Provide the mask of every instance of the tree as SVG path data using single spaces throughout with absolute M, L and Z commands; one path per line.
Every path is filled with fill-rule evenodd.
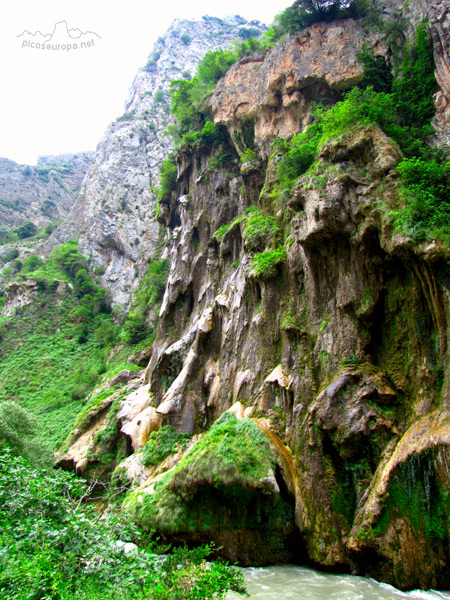
M 269 34 L 270 37 L 276 40 L 286 33 L 295 33 L 300 30 L 317 22 L 323 21 L 328 22 L 338 19 L 357 18 L 365 15 L 368 8 L 368 4 L 366 0 L 296 0 L 291 6 L 275 17 L 273 28 Z
M 33 222 L 26 220 L 23 224 L 16 228 L 16 232 L 19 238 L 20 239 L 24 239 L 32 237 L 37 234 L 38 230 L 37 226 Z

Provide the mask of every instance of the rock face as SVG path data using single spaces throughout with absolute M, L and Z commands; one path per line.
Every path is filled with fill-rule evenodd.
M 436 107 L 436 116 L 433 124 L 435 128 L 437 137 L 441 145 L 450 145 L 450 20 L 450 6 L 448 0 L 383 0 L 372 3 L 380 12 L 381 16 L 387 19 L 403 19 L 408 29 L 409 35 L 413 34 L 415 28 L 419 23 L 426 22 L 433 39 L 437 81 L 440 88 L 435 97 Z
M 37 166 L 20 165 L 8 159 L 0 158 L 0 219 L 2 226 L 12 228 L 22 224 L 26 220 L 30 220 L 40 228 L 57 219 L 65 219 L 74 204 L 84 178 L 92 159 L 92 153 L 81 153 L 39 157 Z
M 310 116 L 311 102 L 333 103 L 340 97 L 340 93 L 351 87 L 361 79 L 363 70 L 355 55 L 369 41 L 376 49 L 381 39 L 381 33 L 368 39 L 367 32 L 355 28 L 353 21 L 342 21 L 327 25 L 319 23 L 305 30 L 301 35 L 289 37 L 266 54 L 247 58 L 234 65 L 219 82 L 209 104 L 216 121 L 226 123 L 232 136 L 240 135 L 239 129 L 245 120 L 254 120 L 255 142 L 261 147 L 264 141 L 271 143 L 276 136 L 287 137 L 300 130 L 304 129 Z
M 159 168 L 173 147 L 171 139 L 163 133 L 171 122 L 169 86 L 171 80 L 192 77 L 199 61 L 206 52 L 218 48 L 239 37 L 239 32 L 250 27 L 256 31 L 263 31 L 264 27 L 258 22 L 248 23 L 240 17 L 231 17 L 224 20 L 211 17 L 205 17 L 199 21 L 175 20 L 165 35 L 158 40 L 146 66 L 137 73 L 125 106 L 126 112 L 110 126 L 98 146 L 79 199 L 68 221 L 54 235 L 50 244 L 56 244 L 81 234 L 79 240 L 80 251 L 92 258 L 94 264 L 105 269 L 101 284 L 111 292 L 113 304 L 127 306 L 130 302 L 132 290 L 144 273 L 148 259 L 153 256 L 158 239 L 159 227 L 155 219 L 156 199 L 155 189 L 159 180 Z
M 224 148 L 199 144 L 178 154 L 177 190 L 161 199 L 159 219 L 168 231 L 169 278 L 159 316 L 158 332 L 142 384 L 152 392 L 139 407 L 140 424 L 133 412 L 122 431 L 138 453 L 124 465 L 133 488 L 124 506 L 144 527 L 155 527 L 169 539 L 196 542 L 216 539 L 231 560 L 263 565 L 265 556 L 304 560 L 324 568 L 367 574 L 402 588 L 449 588 L 450 393 L 449 346 L 450 250 L 443 242 L 415 242 L 394 230 L 390 213 L 402 202 L 397 166 L 402 158 L 399 148 L 376 125 L 357 125 L 322 143 L 313 168 L 286 190 L 277 188 L 277 167 L 282 155 L 269 147 L 275 137 L 288 137 L 306 126 L 313 99 L 333 101 L 363 74 L 355 54 L 369 41 L 377 52 L 385 52 L 380 35 L 368 36 L 356 22 L 317 24 L 261 56 L 246 58 L 230 70 L 208 102 L 229 149 L 227 164 L 219 159 Z M 206 433 L 179 462 L 154 476 L 143 472 L 139 452 L 143 444 L 140 427 L 147 431 L 155 416 L 181 434 Z M 235 429 L 226 432 L 222 415 L 228 410 Z M 240 461 L 236 448 L 249 444 L 248 460 Z M 258 270 L 257 255 L 274 259 Z M 248 472 L 256 465 L 266 465 L 262 472 Z M 431 4 L 420 4 L 422 11 L 431 10 Z M 253 459 L 258 448 L 264 458 Z

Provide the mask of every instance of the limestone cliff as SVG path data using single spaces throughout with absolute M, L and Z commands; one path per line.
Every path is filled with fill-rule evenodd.
M 12 228 L 22 224 L 26 220 L 32 220 L 40 229 L 55 219 L 63 219 L 67 216 L 74 204 L 86 173 L 91 161 L 91 153 L 81 153 L 39 157 L 37 166 L 20 165 L 8 159 L 0 158 L 0 220 L 3 227 Z
M 449 307 L 450 277 L 448 244 L 434 241 L 415 242 L 393 228 L 391 213 L 401 202 L 399 164 L 403 156 L 397 144 L 373 123 L 351 127 L 320 145 L 313 168 L 298 179 L 292 189 L 277 188 L 277 167 L 283 154 L 271 145 L 276 137 L 287 138 L 306 127 L 314 100 L 333 103 L 363 76 L 357 55 L 366 43 L 382 55 L 388 51 L 381 32 L 368 33 L 359 22 L 319 23 L 286 39 L 266 53 L 240 60 L 219 83 L 208 103 L 227 149 L 201 143 L 179 151 L 177 189 L 161 199 L 159 219 L 169 233 L 166 252 L 170 260 L 170 272 L 159 316 L 158 331 L 145 372 L 122 390 L 92 409 L 88 424 L 74 432 L 70 447 L 61 452 L 61 464 L 96 474 L 102 471 L 97 434 L 109 418 L 117 425 L 110 445 L 119 449 L 116 465 L 124 454 L 129 454 L 113 476 L 132 489 L 123 507 L 147 529 L 155 528 L 170 540 L 218 541 L 226 557 L 244 564 L 264 564 L 277 559 L 305 561 L 326 568 L 368 574 L 403 588 L 449 587 L 449 452 L 450 434 Z M 437 23 L 446 14 L 447 4 L 419 3 L 427 11 L 435 42 L 437 70 L 449 59 Z M 169 435 L 163 427 L 172 426 L 177 434 L 194 435 L 189 446 L 174 436 L 167 455 L 157 460 L 152 453 L 159 434 Z M 443 111 L 438 116 L 440 141 L 448 138 Z M 440 78 L 437 106 L 447 93 L 444 76 Z M 254 258 L 260 255 L 268 261 L 260 267 Z M 402 3 L 387 3 L 390 11 Z
M 110 291 L 114 305 L 129 305 L 132 291 L 145 271 L 147 260 L 153 256 L 158 238 L 159 227 L 155 219 L 156 197 L 155 190 L 159 181 L 159 167 L 173 147 L 171 140 L 164 132 L 171 121 L 169 85 L 173 79 L 189 78 L 194 74 L 197 64 L 206 52 L 218 48 L 239 37 L 240 29 L 251 27 L 256 33 L 265 29 L 259 22 L 248 23 L 240 17 L 230 17 L 223 20 L 211 17 L 204 17 L 199 21 L 175 20 L 166 33 L 157 41 L 146 65 L 136 76 L 125 105 L 125 113 L 111 124 L 99 144 L 79 198 L 67 222 L 53 236 L 51 244 L 61 243 L 80 234 L 79 249 L 98 266 L 103 267 L 102 285 Z

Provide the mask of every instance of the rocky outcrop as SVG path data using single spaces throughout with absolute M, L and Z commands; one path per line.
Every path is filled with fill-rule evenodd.
M 447 586 L 446 515 L 448 508 L 445 468 L 447 447 L 445 435 L 434 435 L 425 416 L 438 409 L 445 422 L 448 408 L 448 248 L 435 242 L 416 244 L 393 230 L 389 212 L 400 204 L 397 166 L 402 153 L 377 126 L 354 128 L 321 146 L 314 172 L 299 179 L 291 193 L 276 190 L 277 152 L 267 160 L 268 143 L 276 136 L 295 133 L 302 121 L 280 102 L 274 110 L 279 120 L 268 118 L 267 94 L 250 87 L 249 70 L 268 74 L 276 49 L 260 60 L 236 65 L 218 87 L 210 103 L 217 120 L 228 127 L 229 142 L 238 153 L 244 123 L 253 120 L 255 161 L 251 170 L 232 160 L 225 168 L 207 169 L 218 150 L 209 147 L 179 156 L 178 191 L 161 203 L 161 217 L 172 232 L 170 247 L 171 271 L 160 315 L 159 333 L 146 374 L 154 395 L 156 412 L 180 431 L 206 429 L 237 400 L 251 416 L 266 419 L 266 427 L 291 449 L 296 464 L 296 506 L 301 515 L 302 548 L 306 547 L 309 560 L 326 567 L 366 572 L 370 561 L 370 574 L 401 587 Z M 286 94 L 285 82 L 295 63 L 297 71 L 288 89 L 303 90 L 302 57 L 296 38 L 290 39 L 292 49 L 279 54 L 282 75 L 278 80 L 265 75 L 275 97 Z M 277 248 L 284 239 L 286 256 L 264 273 L 254 271 L 254 254 Z M 252 236 L 247 226 L 251 213 L 275 218 L 274 235 Z M 412 467 L 422 491 L 409 502 L 398 495 Z M 355 81 L 357 69 L 345 67 L 339 87 Z M 316 81 L 318 90 L 332 90 L 324 72 Z M 347 30 L 334 23 L 320 39 L 336 40 L 330 33 Z M 437 500 L 427 504 L 428 486 Z M 282 58 L 299 51 L 297 61 Z M 305 61 L 309 64 L 310 48 L 305 47 Z
M 362 78 L 363 70 L 356 55 L 368 42 L 378 50 L 382 49 L 381 34 L 369 36 L 364 30 L 355 27 L 354 21 L 342 21 L 328 25 L 317 23 L 300 34 L 286 38 L 266 54 L 245 58 L 231 68 L 217 86 L 214 93 L 208 103 L 216 121 L 226 123 L 232 137 L 241 136 L 240 129 L 245 122 L 251 121 L 254 127 L 254 139 L 260 148 L 265 140 L 268 148 L 276 135 L 285 138 L 305 128 L 311 113 L 311 102 L 333 103 L 340 98 L 342 92 L 349 89 Z
M 169 84 L 174 79 L 190 78 L 195 72 L 197 64 L 206 52 L 223 46 L 239 36 L 240 30 L 250 27 L 257 33 L 265 28 L 258 22 L 248 23 L 240 17 L 230 17 L 223 20 L 211 17 L 205 17 L 199 21 L 175 20 L 164 36 L 157 41 L 146 66 L 137 73 L 124 108 L 126 112 L 109 127 L 96 150 L 93 162 L 76 205 L 68 221 L 54 234 L 47 247 L 80 235 L 79 246 L 82 253 L 91 258 L 94 264 L 104 269 L 101 284 L 110 291 L 113 304 L 128 307 L 133 290 L 144 273 L 148 260 L 154 255 L 159 233 L 159 226 L 155 219 L 156 199 L 155 189 L 159 181 L 159 168 L 173 147 L 171 139 L 164 132 L 172 120 L 170 109 Z
M 170 233 L 167 249 L 171 270 L 159 316 L 158 330 L 143 383 L 151 392 L 137 414 L 151 407 L 163 426 L 170 424 L 178 433 L 204 434 L 178 462 L 146 480 L 138 458 L 125 463 L 134 487 L 124 506 L 145 528 L 155 527 L 171 541 L 204 542 L 215 539 L 227 557 L 245 564 L 263 564 L 276 558 L 304 561 L 329 569 L 366 573 L 402 588 L 449 587 L 449 430 L 450 359 L 448 342 L 450 277 L 448 244 L 436 241 L 415 242 L 393 228 L 392 213 L 402 202 L 397 164 L 403 159 L 399 147 L 376 126 L 355 124 L 321 143 L 313 166 L 290 187 L 280 188 L 277 168 L 284 154 L 280 144 L 270 148 L 273 138 L 290 136 L 306 125 L 314 96 L 332 102 L 362 75 L 355 54 L 368 39 L 377 52 L 385 52 L 380 36 L 367 37 L 356 23 L 317 24 L 261 56 L 246 58 L 231 69 L 208 102 L 227 148 L 200 143 L 179 153 L 177 189 L 161 199 L 159 220 Z M 141 426 L 135 421 L 135 447 L 140 445 Z M 322 68 L 319 57 L 326 57 L 328 68 Z

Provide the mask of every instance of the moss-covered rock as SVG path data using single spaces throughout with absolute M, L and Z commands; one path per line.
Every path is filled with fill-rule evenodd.
M 223 547 L 222 552 L 229 560 L 238 561 L 242 564 L 268 564 L 288 559 L 292 552 L 288 539 L 295 529 L 294 518 L 294 498 L 288 492 L 281 475 L 274 476 L 277 471 L 276 459 L 268 439 L 255 422 L 248 419 L 238 421 L 233 413 L 227 412 L 214 425 L 201 440 L 197 442 L 177 465 L 158 481 L 132 492 L 126 502 L 127 509 L 134 519 L 148 531 L 155 529 L 166 538 L 176 542 L 185 541 L 198 542 L 212 539 Z

